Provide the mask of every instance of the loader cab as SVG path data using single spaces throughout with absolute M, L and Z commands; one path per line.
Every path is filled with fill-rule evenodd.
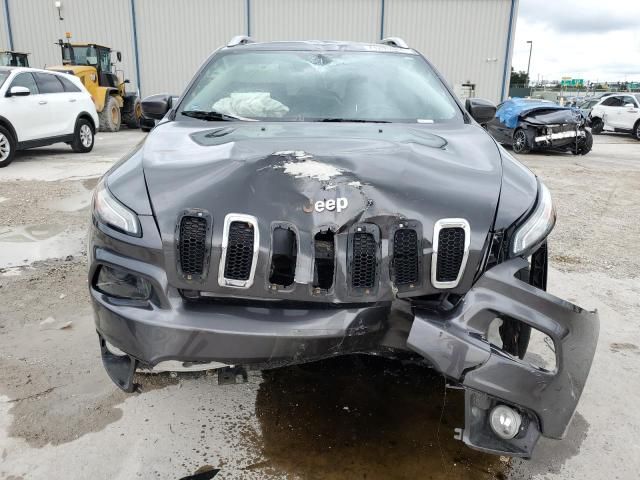
M 74 44 L 61 42 L 63 65 L 90 66 L 96 68 L 99 86 L 119 88 L 119 81 L 117 76 L 112 67 L 111 56 L 112 50 L 107 47 L 95 44 Z M 120 56 L 118 51 L 118 57 Z
M 28 59 L 28 54 L 26 53 L 10 51 L 2 51 L 0 54 L 0 66 L 6 66 L 27 67 L 29 66 Z

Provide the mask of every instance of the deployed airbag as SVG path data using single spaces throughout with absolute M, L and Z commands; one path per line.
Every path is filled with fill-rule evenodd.
M 235 116 L 252 117 L 274 117 L 278 118 L 282 117 L 289 112 L 289 108 L 280 102 L 271 98 L 269 92 L 238 92 L 217 101 L 212 108 L 215 111 Z

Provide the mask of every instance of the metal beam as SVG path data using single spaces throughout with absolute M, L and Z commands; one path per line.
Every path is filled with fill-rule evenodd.
M 245 4 L 246 6 L 246 28 L 247 36 L 251 36 L 251 0 L 246 0 Z
M 9 5 L 9 0 L 4 0 L 4 10 L 5 22 L 7 31 L 8 43 L 8 50 L 14 51 L 13 35 L 12 32 L 10 12 Z
M 137 31 L 136 12 L 136 0 L 130 0 L 131 17 L 132 25 L 132 39 L 136 72 L 137 84 L 137 90 L 138 95 L 141 95 L 141 89 L 140 66 L 139 56 L 138 39 Z
M 385 22 L 384 24 L 385 16 L 385 0 L 381 0 L 381 6 L 380 27 L 380 40 L 384 39 L 385 37 L 384 32 L 384 28 Z
M 500 94 L 501 101 L 505 100 L 507 93 L 506 91 L 507 87 L 507 79 L 510 74 L 510 70 L 509 59 L 510 55 L 513 32 L 514 20 L 515 12 L 516 0 L 511 0 L 510 14 L 505 54 L 503 77 L 501 93 Z

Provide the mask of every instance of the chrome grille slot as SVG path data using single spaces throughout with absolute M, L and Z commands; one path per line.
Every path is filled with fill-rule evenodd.
M 259 236 L 256 217 L 238 214 L 228 214 L 225 219 L 222 248 L 222 256 L 219 274 L 219 285 L 242 288 L 249 288 L 253 282 L 257 260 L 259 244 Z
M 434 287 L 441 288 L 453 288 L 458 285 L 464 272 L 468 255 L 470 239 L 470 230 L 468 222 L 463 219 L 443 219 L 436 222 L 434 229 L 432 262 L 431 271 L 432 283 Z

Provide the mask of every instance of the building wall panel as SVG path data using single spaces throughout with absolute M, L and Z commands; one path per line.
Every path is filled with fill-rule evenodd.
M 499 101 L 501 94 L 511 4 L 510 0 L 386 0 L 385 9 L 385 36 L 398 36 L 404 38 L 410 46 L 422 52 L 441 71 L 456 91 L 463 82 L 476 84 L 476 95 Z
M 301 40 L 320 39 L 345 40 L 371 42 L 379 39 L 380 28 L 381 0 L 251 0 L 251 35 L 261 40 Z
M 72 32 L 72 42 L 91 42 L 105 45 L 122 52 L 123 62 L 118 64 L 116 68 L 124 70 L 126 78 L 130 79 L 134 90 L 136 84 L 135 63 L 132 44 L 132 26 L 129 0 L 63 0 L 62 16 L 64 20 L 60 21 L 53 1 L 45 0 L 9 0 L 10 15 L 15 49 L 19 51 L 25 51 L 30 53 L 29 61 L 31 66 L 40 68 L 48 66 L 61 64 L 61 54 L 59 46 L 55 44 L 59 38 L 64 38 L 65 32 Z
M 202 62 L 216 49 L 226 44 L 233 36 L 246 34 L 246 0 L 136 0 L 136 14 L 140 61 L 142 91 L 144 95 L 166 92 L 173 94 L 181 94 L 186 85 Z

